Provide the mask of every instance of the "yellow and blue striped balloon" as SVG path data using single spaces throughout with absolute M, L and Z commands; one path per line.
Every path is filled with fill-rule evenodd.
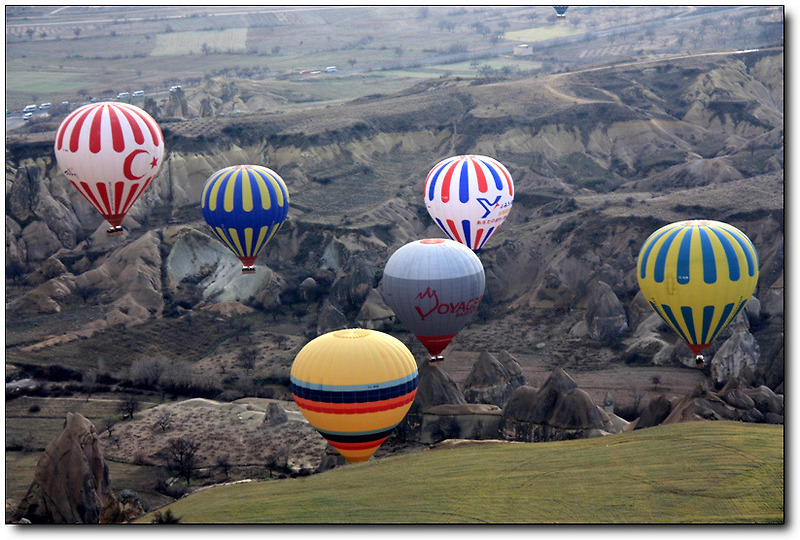
M 638 257 L 637 276 L 643 295 L 655 311 L 686 343 L 701 363 L 700 351 L 708 348 L 719 334 L 743 308 L 755 290 L 759 272 L 758 255 L 751 241 L 742 231 L 726 223 L 708 220 L 690 220 L 669 224 L 657 230 L 644 242 Z
M 349 462 L 367 461 L 388 437 L 393 429 L 403 420 L 415 398 L 418 382 L 417 363 L 408 348 L 396 338 L 379 331 L 355 328 L 331 332 L 322 335 L 307 343 L 296 356 L 291 368 L 291 390 L 296 404 L 310 424 Z
M 206 182 L 201 197 L 201 207 L 203 216 L 215 235 L 242 261 L 244 273 L 251 273 L 258 254 L 278 230 L 288 214 L 289 204 L 288 192 L 284 182 L 277 173 L 265 167 L 256 165 L 238 165 L 222 169 L 213 174 Z

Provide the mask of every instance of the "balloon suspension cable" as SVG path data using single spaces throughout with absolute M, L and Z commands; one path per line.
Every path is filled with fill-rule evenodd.
M 431 356 L 430 361 L 429 359 L 429 364 L 437 364 L 443 362 L 444 362 L 444 357 L 440 355 L 435 355 L 437 356 Z
M 697 368 L 703 368 L 705 364 L 705 360 L 703 355 L 698 354 L 695 358 Z
M 117 236 L 122 234 L 124 230 L 123 230 L 122 226 L 113 226 L 108 228 L 106 232 L 108 236 Z
M 255 268 L 252 264 L 251 266 L 243 266 L 242 269 L 242 274 L 254 274 L 255 272 Z

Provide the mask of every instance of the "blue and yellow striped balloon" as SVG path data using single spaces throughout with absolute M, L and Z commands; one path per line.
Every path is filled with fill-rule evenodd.
M 291 369 L 291 390 L 298 407 L 310 424 L 349 462 L 367 461 L 387 438 L 408 412 L 415 398 L 418 382 L 417 363 L 408 348 L 396 338 L 378 331 L 357 328 L 336 331 L 321 335 L 304 346 L 296 356 Z
M 692 220 L 673 223 L 660 228 L 647 239 L 640 250 L 637 267 L 637 276 L 643 295 L 657 313 L 687 344 L 694 354 L 698 355 L 698 366 L 702 363 L 699 353 L 710 346 L 719 334 L 742 309 L 755 290 L 759 272 L 758 255 L 750 239 L 737 228 L 722 222 L 706 220 Z
M 287 189 L 283 181 L 277 173 L 265 167 L 256 165 L 238 165 L 225 168 L 216 172 L 206 181 L 201 198 L 201 207 L 204 218 L 216 236 L 242 261 L 244 273 L 252 273 L 255 261 L 260 251 L 276 233 L 287 216 L 289 207 L 289 198 Z

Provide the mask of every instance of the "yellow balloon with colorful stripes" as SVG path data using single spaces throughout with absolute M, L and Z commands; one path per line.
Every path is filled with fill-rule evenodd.
M 726 223 L 708 220 L 690 220 L 669 224 L 657 230 L 644 242 L 638 257 L 637 276 L 643 295 L 658 315 L 683 339 L 698 358 L 698 365 L 702 365 L 701 351 L 711 346 L 712 342 L 743 308 L 754 292 L 758 280 L 759 270 L 758 255 L 751 241 L 742 231 Z
M 259 253 L 279 229 L 288 214 L 289 204 L 289 195 L 285 184 L 278 174 L 266 167 L 255 165 L 238 165 L 222 169 L 213 174 L 206 182 L 201 197 L 201 208 L 203 216 L 217 238 L 221 241 L 243 262 L 243 273 L 252 273 L 254 264 Z
M 291 389 L 296 403 L 307 420 L 349 462 L 367 461 L 388 437 L 393 429 L 403 420 L 415 398 L 418 382 L 417 364 L 412 354 L 402 342 L 387 334 L 373 330 L 355 328 L 336 331 L 321 335 L 304 346 L 296 356 L 291 369 Z

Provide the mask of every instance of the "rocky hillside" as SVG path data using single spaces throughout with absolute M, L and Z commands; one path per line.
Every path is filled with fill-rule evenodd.
M 547 357 L 549 368 L 568 363 L 573 370 L 613 366 L 694 364 L 690 353 L 650 311 L 639 293 L 634 270 L 639 247 L 653 230 L 672 221 L 699 217 L 729 222 L 746 232 L 758 249 L 761 273 L 754 301 L 713 348 L 707 374 L 720 386 L 747 365 L 773 390 L 783 385 L 784 233 L 784 57 L 780 49 L 645 61 L 531 78 L 504 80 L 433 80 L 396 95 L 374 95 L 334 106 L 290 112 L 204 117 L 199 115 L 225 111 L 223 96 L 245 112 L 247 100 L 235 81 L 214 80 L 182 97 L 169 112 L 159 111 L 168 154 L 160 173 L 129 214 L 124 236 L 109 239 L 99 216 L 58 171 L 52 149 L 53 131 L 6 139 L 6 360 L 24 369 L 55 362 L 90 368 L 93 361 L 80 359 L 92 345 L 107 347 L 141 328 L 161 328 L 106 361 L 121 369 L 153 355 L 158 338 L 185 344 L 191 355 L 161 343 L 157 352 L 203 363 L 211 351 L 230 360 L 244 345 L 225 341 L 226 332 L 194 350 L 198 325 L 233 325 L 237 317 L 266 313 L 276 325 L 250 329 L 250 344 L 273 353 L 264 380 L 285 377 L 294 347 L 323 331 L 357 325 L 385 329 L 416 347 L 383 303 L 379 293 L 382 268 L 392 252 L 410 240 L 441 235 L 426 213 L 421 193 L 426 172 L 444 156 L 462 153 L 489 154 L 506 164 L 517 189 L 511 215 L 480 256 L 487 274 L 487 292 L 477 321 L 459 335 L 451 349 L 473 352 L 511 350 L 519 359 Z M 240 163 L 261 163 L 279 172 L 290 188 L 291 208 L 287 222 L 260 257 L 256 275 L 241 276 L 238 261 L 209 235 L 198 208 L 203 182 L 219 168 Z

